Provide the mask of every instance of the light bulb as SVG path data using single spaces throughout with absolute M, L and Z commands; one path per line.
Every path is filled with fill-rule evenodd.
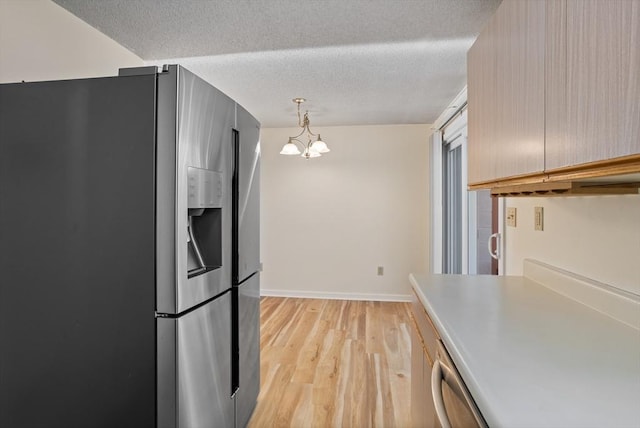
M 319 153 L 326 153 L 330 152 L 330 150 L 324 141 L 322 141 L 320 135 L 318 135 L 318 139 L 311 145 L 311 148 Z
M 310 147 L 307 147 L 304 151 L 301 156 L 305 158 L 306 159 L 312 158 L 319 157 L 322 155 Z
M 298 147 L 289 139 L 289 142 L 284 145 L 280 153 L 280 154 L 285 155 L 298 155 L 301 153 Z

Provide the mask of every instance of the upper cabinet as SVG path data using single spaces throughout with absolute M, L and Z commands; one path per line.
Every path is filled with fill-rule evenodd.
M 469 182 L 473 188 L 493 187 L 505 184 L 534 183 L 571 178 L 582 178 L 640 171 L 640 52 L 637 42 L 640 38 L 640 0 L 550 0 L 546 1 L 504 0 L 499 8 L 468 53 L 468 122 Z
M 564 5 L 566 9 L 555 7 L 550 15 L 550 19 L 566 23 L 566 31 L 562 31 L 559 23 L 554 24 L 559 30 L 549 60 L 549 86 L 546 116 L 549 136 L 546 149 L 546 169 L 549 170 L 640 153 L 640 0 L 567 0 Z
M 481 107 L 467 108 L 468 126 L 468 141 L 473 141 L 473 144 L 468 144 L 468 182 L 479 182 L 488 180 L 498 175 L 497 167 L 499 163 L 493 150 L 498 146 L 489 143 L 495 141 L 496 127 L 495 121 L 497 117 L 495 102 L 483 102 L 483 100 L 495 100 L 495 94 L 497 86 L 496 57 L 489 52 L 495 52 L 494 43 L 494 16 L 483 32 L 478 36 L 472 48 L 468 51 L 467 60 L 468 67 L 467 84 L 467 106 L 483 106 Z
M 491 180 L 497 177 L 510 177 L 543 171 L 544 165 L 544 105 L 545 3 L 538 1 L 504 1 L 468 53 L 468 124 L 469 182 L 479 182 Z

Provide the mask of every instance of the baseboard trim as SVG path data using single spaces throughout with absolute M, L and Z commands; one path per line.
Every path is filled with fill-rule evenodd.
M 393 294 L 379 294 L 357 293 L 333 292 L 304 291 L 298 290 L 285 290 L 261 289 L 260 294 L 262 296 L 281 297 L 304 298 L 326 299 L 335 300 L 347 300 L 370 301 L 406 302 L 411 302 L 411 295 Z

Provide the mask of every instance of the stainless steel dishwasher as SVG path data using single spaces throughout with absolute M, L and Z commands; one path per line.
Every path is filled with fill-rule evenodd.
M 438 348 L 432 370 L 431 384 L 432 394 L 438 420 L 442 428 L 488 427 L 455 367 L 442 342 L 438 340 Z

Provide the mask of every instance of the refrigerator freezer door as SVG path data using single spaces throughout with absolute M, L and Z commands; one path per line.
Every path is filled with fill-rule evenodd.
M 260 269 L 260 143 L 259 139 L 260 123 L 244 109 L 238 105 L 237 110 L 237 138 L 235 160 L 234 185 L 235 205 L 234 227 L 237 238 L 234 259 L 234 283 L 238 284 Z
M 180 428 L 197 427 L 232 427 L 234 423 L 234 402 L 231 394 L 231 292 L 228 292 L 206 304 L 177 318 L 158 318 L 158 427 Z
M 233 139 L 232 132 L 235 121 L 235 103 L 225 95 L 189 71 L 177 66 L 170 66 L 167 71 L 158 75 L 157 198 L 157 289 L 157 309 L 159 313 L 178 314 L 217 295 L 231 286 L 231 230 L 224 225 L 231 225 L 232 213 L 231 179 L 232 163 L 231 143 Z M 222 224 L 221 236 L 203 231 L 203 235 L 218 236 L 216 246 L 220 248 L 221 258 L 220 267 L 196 276 L 189 275 L 188 250 L 189 183 L 190 171 L 207 171 L 214 178 L 216 191 L 220 190 L 221 195 L 216 195 L 214 205 L 220 209 L 209 217 L 215 218 L 214 224 Z M 208 246 L 199 235 L 198 242 L 202 249 Z
M 260 296 L 259 273 L 256 273 L 237 287 L 238 297 L 238 321 L 239 327 L 238 331 L 239 363 L 239 385 L 236 397 L 236 419 L 238 428 L 246 426 L 256 405 L 260 384 Z

